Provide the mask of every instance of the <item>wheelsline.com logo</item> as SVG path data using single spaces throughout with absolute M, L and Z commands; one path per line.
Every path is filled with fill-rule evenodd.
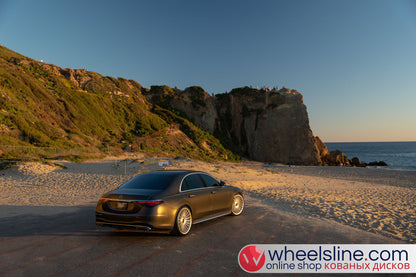
M 246 271 L 251 272 L 255 272 L 259 270 L 264 266 L 265 262 L 265 255 L 264 250 L 263 250 L 257 246 L 253 245 L 250 245 L 245 247 L 240 251 L 239 256 L 239 265 Z
M 277 245 L 265 244 L 249 245 L 242 248 L 238 255 L 238 263 L 243 270 L 249 273 L 416 273 L 416 245 L 394 244 L 367 244 L 355 245 L 349 244 L 331 245 L 307 244 L 305 245 L 299 244 Z

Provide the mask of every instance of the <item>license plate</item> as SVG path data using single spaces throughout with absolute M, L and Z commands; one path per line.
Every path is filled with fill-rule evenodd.
M 120 210 L 126 210 L 128 206 L 129 205 L 125 202 L 117 202 L 116 204 L 116 208 Z

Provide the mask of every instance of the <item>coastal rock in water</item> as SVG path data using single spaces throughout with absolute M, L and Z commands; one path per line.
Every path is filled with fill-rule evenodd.
M 366 167 L 367 165 L 367 164 L 360 161 L 358 157 L 354 157 L 350 162 L 351 166 L 356 167 Z
M 352 158 L 350 162 L 352 166 L 358 166 L 362 163 L 361 162 L 358 157 L 353 157 L 355 158 Z
M 386 163 L 383 161 L 374 161 L 369 163 L 368 162 L 368 166 L 388 166 L 387 163 Z
M 376 166 L 388 166 L 386 165 L 388 164 L 383 161 L 375 161 L 368 163 L 362 162 L 356 157 L 355 157 L 350 161 L 351 165 L 351 166 L 358 167 Z

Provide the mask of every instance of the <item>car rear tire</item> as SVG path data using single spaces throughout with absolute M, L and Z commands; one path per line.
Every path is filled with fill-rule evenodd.
M 231 214 L 235 216 L 236 216 L 240 215 L 243 211 L 244 207 L 244 199 L 242 195 L 240 194 L 235 194 L 232 201 Z
M 192 214 L 189 208 L 185 206 L 179 210 L 177 214 L 174 228 L 173 233 L 177 235 L 183 236 L 187 235 L 190 231 L 192 226 Z

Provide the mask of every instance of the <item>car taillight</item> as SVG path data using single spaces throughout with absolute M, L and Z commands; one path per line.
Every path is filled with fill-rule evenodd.
M 108 201 L 108 199 L 104 198 L 100 198 L 100 202 L 104 203 Z
M 152 207 L 160 204 L 164 202 L 161 200 L 140 200 L 135 202 L 137 203 L 148 207 Z

